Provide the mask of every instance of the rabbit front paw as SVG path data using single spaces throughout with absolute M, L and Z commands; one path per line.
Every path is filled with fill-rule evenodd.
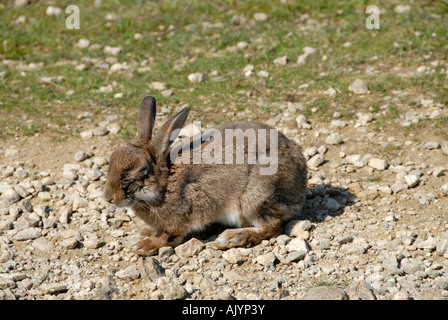
M 140 256 L 151 256 L 157 254 L 160 247 L 155 239 L 154 238 L 156 237 L 147 237 L 140 241 L 139 241 L 133 245 L 131 250 L 136 254 Z

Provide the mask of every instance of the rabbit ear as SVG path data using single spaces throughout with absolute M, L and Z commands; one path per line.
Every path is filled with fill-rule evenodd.
M 189 110 L 189 106 L 186 106 L 178 113 L 170 118 L 163 124 L 154 137 L 153 141 L 153 145 L 160 158 L 160 160 L 165 161 L 167 160 L 167 156 L 169 153 L 169 149 L 171 145 L 177 137 L 179 133 L 187 118 Z
M 156 113 L 156 102 L 155 98 L 151 96 L 146 96 L 141 103 L 139 115 L 138 134 L 138 139 L 150 140 L 152 135 L 152 131 L 154 126 Z

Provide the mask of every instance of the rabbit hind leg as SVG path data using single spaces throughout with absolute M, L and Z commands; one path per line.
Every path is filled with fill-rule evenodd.
M 263 240 L 275 237 L 281 234 L 282 228 L 282 212 L 274 208 L 263 206 L 251 221 L 252 226 L 246 228 L 228 229 L 221 233 L 215 241 L 215 246 L 219 249 L 227 249 L 236 247 L 253 246 L 262 242 Z

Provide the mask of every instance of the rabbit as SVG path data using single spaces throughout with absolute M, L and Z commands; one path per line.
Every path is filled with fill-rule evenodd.
M 156 115 L 156 99 L 148 95 L 141 103 L 139 114 L 137 139 L 131 144 L 112 153 L 109 170 L 103 193 L 104 199 L 120 207 L 124 206 L 132 208 L 136 215 L 149 226 L 139 233 L 138 240 L 131 249 L 140 256 L 155 255 L 162 246 L 178 246 L 192 231 L 200 231 L 213 223 L 219 223 L 233 228 L 226 229 L 214 241 L 213 245 L 219 249 L 256 245 L 267 239 L 281 235 L 283 223 L 299 213 L 305 202 L 307 185 L 307 168 L 301 147 L 270 126 L 252 122 L 234 122 L 218 124 L 212 131 L 218 134 L 208 139 L 191 140 L 175 150 L 173 143 L 187 118 L 189 110 L 188 105 L 166 121 L 154 135 L 152 134 Z M 179 161 L 189 150 L 204 151 L 208 147 L 225 147 L 226 141 L 237 140 L 244 142 L 235 148 L 244 148 L 244 161 L 253 156 L 259 140 L 254 141 L 243 135 L 250 131 L 267 132 L 278 141 L 267 139 L 265 143 L 265 155 L 277 156 L 277 168 L 273 174 L 261 174 L 261 169 L 266 168 L 266 164 L 229 161 L 221 161 L 202 163 Z M 219 139 L 219 135 L 224 136 L 228 129 L 238 133 L 230 139 Z M 191 151 L 189 160 L 193 159 L 195 153 Z

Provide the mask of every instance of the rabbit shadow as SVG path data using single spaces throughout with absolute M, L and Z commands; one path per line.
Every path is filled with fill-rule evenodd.
M 310 222 L 319 223 L 331 218 L 343 215 L 347 208 L 354 205 L 357 201 L 357 197 L 352 193 L 346 189 L 338 187 L 333 187 L 329 185 L 320 184 L 312 188 L 307 188 L 307 199 L 302 211 L 293 219 L 302 220 L 309 220 Z

